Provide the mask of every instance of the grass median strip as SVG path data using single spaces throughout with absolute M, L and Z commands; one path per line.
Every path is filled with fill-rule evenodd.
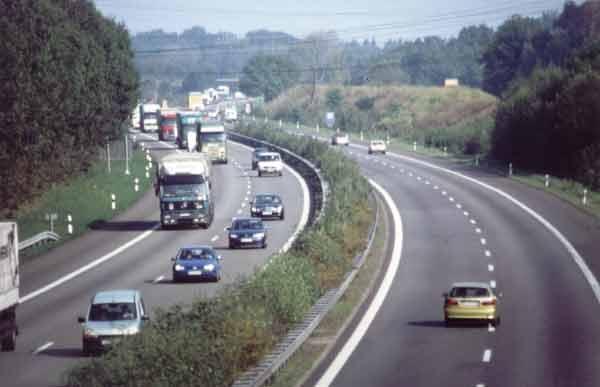
M 129 162 L 130 175 L 125 174 L 125 161 L 111 161 L 111 173 L 107 172 L 107 162 L 99 160 L 92 165 L 87 172 L 54 186 L 31 203 L 19 209 L 16 218 L 18 222 L 20 239 L 24 240 L 41 232 L 50 230 L 50 221 L 46 219 L 46 214 L 57 214 L 57 219 L 53 221 L 54 231 L 62 238 L 57 242 L 28 249 L 21 255 L 26 260 L 46 251 L 50 248 L 82 234 L 87 230 L 93 222 L 110 219 L 126 209 L 142 196 L 151 187 L 151 178 L 145 178 L 147 161 L 143 152 L 135 150 Z M 73 234 L 68 234 L 68 214 L 72 217 Z M 112 197 L 114 193 L 116 209 L 112 209 Z M 139 181 L 138 191 L 135 191 L 135 178 Z
M 337 338 L 342 333 L 371 291 L 380 272 L 384 260 L 384 256 L 387 246 L 386 235 L 388 231 L 386 217 L 382 210 L 372 248 L 364 264 L 342 298 L 329 312 L 322 321 L 320 325 L 286 364 L 275 376 L 269 385 L 273 387 L 285 387 L 301 385 L 309 375 L 310 371 L 316 366 L 321 358 L 326 355 L 329 349 L 334 345 Z

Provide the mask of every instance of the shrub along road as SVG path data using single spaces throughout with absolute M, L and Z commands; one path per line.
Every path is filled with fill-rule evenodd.
M 16 353 L 0 353 L 0 373 L 3 377 L 3 386 L 55 385 L 60 382 L 61 374 L 81 358 L 81 329 L 76 321 L 77 316 L 85 313 L 90 297 L 101 289 L 134 288 L 141 290 L 150 311 L 159 306 L 167 306 L 177 302 L 190 302 L 198 295 L 212 296 L 225 285 L 233 283 L 238 276 L 251 274 L 256 267 L 265 263 L 268 257 L 279 249 L 295 230 L 308 199 L 303 199 L 300 184 L 291 173 L 284 173 L 282 178 L 256 178 L 254 172 L 249 171 L 250 152 L 245 148 L 230 144 L 231 159 L 240 163 L 239 168 L 234 162 L 213 168 L 216 179 L 213 185 L 216 201 L 215 219 L 209 230 L 189 229 L 170 231 L 156 230 L 159 214 L 157 201 L 151 191 L 129 210 L 102 227 L 56 249 L 25 266 L 22 272 L 22 294 L 26 300 L 17 313 L 21 334 L 18 339 Z M 279 192 L 287 204 L 285 220 L 269 222 L 269 245 L 267 249 L 229 251 L 226 247 L 226 234 L 224 230 L 233 216 L 247 215 L 249 211 L 246 199 L 248 192 Z M 221 283 L 175 284 L 170 283 L 171 258 L 179 247 L 191 243 L 213 244 L 223 257 L 224 272 Z M 141 239 L 136 244 L 119 252 L 106 262 L 60 285 L 32 298 L 33 292 L 106 255 L 135 238 Z M 165 147 L 155 141 L 149 141 L 148 146 Z M 157 150 L 154 155 L 167 150 Z

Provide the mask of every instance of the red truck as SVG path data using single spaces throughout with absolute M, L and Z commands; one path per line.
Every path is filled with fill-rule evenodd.
M 176 120 L 177 110 L 173 109 L 161 109 L 159 113 L 159 140 L 164 141 L 175 141 L 177 137 L 177 129 Z

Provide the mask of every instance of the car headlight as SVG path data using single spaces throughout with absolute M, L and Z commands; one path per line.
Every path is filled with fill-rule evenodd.
M 213 271 L 215 269 L 215 265 L 213 264 L 208 264 L 203 266 L 203 269 L 207 271 Z
M 259 239 L 260 239 L 264 238 L 265 234 L 266 233 L 255 233 L 254 236 L 254 238 Z
M 84 336 L 87 337 L 93 338 L 97 337 L 97 335 L 93 330 L 89 328 L 85 328 L 84 331 Z
M 231 234 L 229 235 L 230 237 L 236 239 L 234 238 L 238 238 L 238 235 L 236 234 Z
M 175 271 L 181 271 L 185 270 L 185 267 L 183 265 L 177 264 L 174 267 Z
M 201 202 L 196 202 L 195 204 L 195 208 L 198 209 L 204 208 L 203 207 L 203 206 Z
M 283 206 L 281 205 L 277 207 L 276 206 L 276 211 L 279 212 L 281 212 L 283 210 Z
M 174 210 L 174 205 L 173 203 L 169 203 L 168 205 L 168 209 L 170 210 Z
M 186 208 L 188 207 L 188 203 L 184 201 L 184 202 L 181 203 L 181 208 Z

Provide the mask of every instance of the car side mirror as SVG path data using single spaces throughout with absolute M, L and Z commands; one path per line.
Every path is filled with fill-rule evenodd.
M 79 316 L 77 320 L 79 324 L 80 323 L 85 323 L 86 321 L 86 319 L 84 317 L 80 316 Z

